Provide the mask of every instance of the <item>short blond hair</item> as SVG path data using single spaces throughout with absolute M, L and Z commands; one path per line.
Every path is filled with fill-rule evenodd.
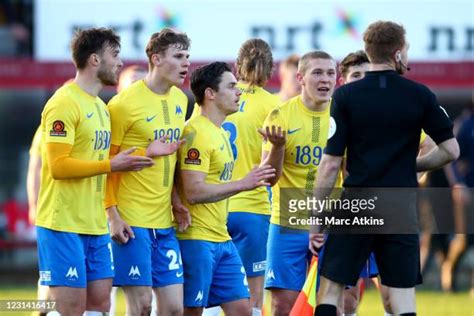
M 307 70 L 309 61 L 315 59 L 327 59 L 335 61 L 331 55 L 323 51 L 313 51 L 307 53 L 303 55 L 299 61 L 298 66 L 298 71 L 300 74 L 304 74 Z

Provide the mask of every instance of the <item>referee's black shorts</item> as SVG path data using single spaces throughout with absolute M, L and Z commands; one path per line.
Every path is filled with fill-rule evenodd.
M 320 274 L 328 279 L 344 285 L 356 285 L 361 270 L 369 257 L 370 252 L 374 252 L 382 284 L 390 287 L 401 288 L 410 288 L 422 283 L 420 264 L 419 235 L 415 234 L 329 234 L 325 244 L 325 251 L 321 265 Z

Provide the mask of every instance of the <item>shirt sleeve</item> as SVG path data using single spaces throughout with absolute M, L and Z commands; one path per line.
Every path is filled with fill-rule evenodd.
M 110 160 L 96 161 L 91 161 L 76 159 L 71 157 L 70 154 L 72 150 L 72 145 L 60 143 L 46 143 L 46 152 L 50 171 L 54 179 L 69 179 L 89 177 L 111 172 Z
M 33 138 L 29 152 L 29 153 L 31 157 L 36 156 L 41 156 L 41 139 L 42 137 L 41 126 L 39 126 L 36 131 Z
M 60 143 L 74 145 L 75 137 L 75 130 L 80 121 L 80 111 L 76 104 L 73 102 L 63 98 L 56 98 L 49 101 L 44 110 L 42 116 L 42 120 L 43 130 L 45 134 L 45 143 Z
M 347 142 L 347 138 L 348 120 L 347 115 L 344 110 L 344 104 L 342 96 L 341 90 L 337 90 L 334 95 L 331 101 L 330 115 L 331 115 L 330 123 L 335 125 L 331 127 L 334 131 L 334 134 L 328 140 L 326 149 L 326 153 L 330 155 L 337 156 L 344 156 L 346 148 Z
M 422 127 L 425 132 L 438 144 L 446 140 L 454 137 L 453 132 L 453 125 L 447 113 L 444 108 L 439 105 L 434 94 L 430 91 L 426 91 L 426 95 L 425 110 L 423 118 Z
M 262 129 L 265 130 L 267 126 L 268 127 L 276 126 L 276 128 L 281 127 L 283 131 L 287 131 L 287 124 L 282 113 L 282 110 L 280 106 L 277 106 L 268 114 L 263 124 Z M 272 144 L 269 142 L 265 140 L 263 140 L 262 145 L 262 151 L 266 151 L 268 152 L 272 149 Z
M 190 126 L 185 126 L 183 133 L 183 137 L 186 141 L 181 147 L 178 153 L 179 163 L 180 170 L 199 171 L 207 174 L 209 172 L 211 153 L 212 155 L 211 149 L 208 144 L 209 140 L 204 133 L 204 131 L 198 131 L 194 128 Z
M 111 99 L 108 104 L 109 111 L 110 115 L 111 125 L 111 144 L 121 147 L 124 136 L 131 125 L 131 121 L 130 104 L 126 104 L 124 98 L 119 94 Z

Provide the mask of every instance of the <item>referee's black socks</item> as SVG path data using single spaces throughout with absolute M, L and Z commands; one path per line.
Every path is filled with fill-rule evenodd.
M 337 316 L 337 310 L 336 306 L 327 304 L 317 305 L 314 315 L 315 316 Z

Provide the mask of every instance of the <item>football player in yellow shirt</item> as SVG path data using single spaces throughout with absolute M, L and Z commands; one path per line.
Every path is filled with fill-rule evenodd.
M 154 158 L 155 166 L 137 173 L 124 173 L 109 177 L 108 186 L 114 189 L 111 195 L 109 189 L 106 203 L 113 242 L 113 252 L 116 271 L 114 286 L 122 286 L 126 297 L 128 315 L 150 314 L 152 294 L 151 287 L 158 298 L 158 313 L 165 315 L 182 315 L 182 293 L 183 273 L 181 261 L 181 255 L 172 220 L 172 199 L 176 217 L 180 221 L 179 209 L 189 217 L 187 209 L 182 206 L 177 193 L 173 193 L 174 176 L 176 163 L 176 155 L 185 121 L 187 97 L 177 86 L 182 85 L 188 71 L 190 41 L 186 34 L 165 28 L 151 36 L 146 48 L 149 65 L 149 71 L 145 78 L 136 82 L 122 91 L 109 102 L 112 134 L 111 155 L 128 148 L 137 147 L 138 152 Z M 165 146 L 168 151 L 159 153 L 153 152 L 153 144 Z
M 185 275 L 184 292 L 185 315 L 201 315 L 204 307 L 221 306 L 227 315 L 251 315 L 251 309 L 245 269 L 236 248 L 232 242 L 226 227 L 229 202 L 228 198 L 243 191 L 249 191 L 261 186 L 268 185 L 266 179 L 274 176 L 274 170 L 269 166 L 255 167 L 245 177 L 231 182 L 235 163 L 231 145 L 225 130 L 221 126 L 227 115 L 238 111 L 241 92 L 237 87 L 237 82 L 228 65 L 221 62 L 215 62 L 198 68 L 191 76 L 191 89 L 201 110 L 199 115 L 188 121 L 183 133 L 186 142 L 179 152 L 180 189 L 192 218 L 192 223 L 186 231 L 178 233 L 182 254 Z
M 134 149 L 120 153 L 112 159 L 108 159 L 110 140 L 110 125 L 108 109 L 98 95 L 103 86 L 116 84 L 122 63 L 119 56 L 120 48 L 119 38 L 112 30 L 101 28 L 78 31 L 71 44 L 73 58 L 77 71 L 74 81 L 61 87 L 47 103 L 42 113 L 41 127 L 42 160 L 41 182 L 36 220 L 38 241 L 39 269 L 41 284 L 49 286 L 52 299 L 58 302 L 56 306 L 59 313 L 65 315 L 93 315 L 110 311 L 110 291 L 114 274 L 110 239 L 103 203 L 105 183 L 105 174 L 113 171 L 140 170 L 154 164 L 150 158 L 130 155 Z
M 245 177 L 254 166 L 260 164 L 262 143 L 262 139 L 256 130 L 262 127 L 264 121 L 269 112 L 280 103 L 277 97 L 268 92 L 263 88 L 272 75 L 273 59 L 270 46 L 264 41 L 260 39 L 250 39 L 243 43 L 240 49 L 236 64 L 236 68 L 238 80 L 237 88 L 241 91 L 239 110 L 228 116 L 222 126 L 229 136 L 230 144 L 235 162 L 233 173 L 233 180 L 239 180 Z M 229 198 L 229 206 L 228 231 L 240 255 L 246 271 L 251 295 L 250 300 L 254 313 L 261 314 L 263 295 L 263 283 L 266 259 L 266 246 L 270 215 L 270 208 L 269 193 L 265 187 L 259 187 L 254 190 L 242 192 Z
M 273 110 L 268 116 L 264 125 L 267 134 L 277 131 L 277 135 L 286 131 L 287 141 L 264 143 L 262 161 L 271 165 L 276 169 L 277 176 L 269 181 L 274 185 L 278 182 L 278 186 L 273 187 L 274 191 L 270 229 L 268 241 L 265 287 L 271 290 L 272 298 L 272 310 L 275 315 L 288 315 L 304 283 L 307 268 L 311 254 L 308 249 L 308 228 L 293 221 L 288 211 L 280 210 L 280 197 L 282 190 L 299 189 L 306 194 L 312 194 L 315 176 L 325 148 L 327 140 L 331 135 L 332 131 L 329 110 L 329 102 L 336 83 L 336 63 L 330 55 L 321 51 L 313 51 L 302 56 L 299 63 L 297 77 L 302 87 L 301 95 L 294 97 Z M 342 184 L 342 174 L 340 174 L 338 186 Z M 279 129 L 269 127 L 275 124 Z M 298 215 L 306 217 L 306 213 Z
M 296 54 L 292 54 L 285 59 L 281 62 L 279 68 L 280 90 L 277 94 L 281 102 L 284 102 L 291 98 L 295 97 L 301 93 L 301 86 L 298 80 L 296 75 L 298 70 L 298 64 L 300 57 Z

